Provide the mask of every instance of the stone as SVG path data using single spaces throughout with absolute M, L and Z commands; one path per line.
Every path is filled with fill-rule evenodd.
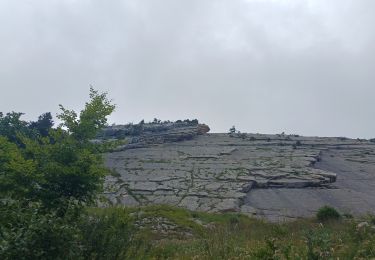
M 126 140 L 127 144 L 118 147 L 114 150 L 119 151 L 129 149 L 145 148 L 153 144 L 160 144 L 170 142 L 176 142 L 185 140 L 189 140 L 198 135 L 202 135 L 207 133 L 211 130 L 206 124 L 199 124 L 197 120 L 184 120 L 186 121 L 166 122 L 158 122 L 121 125 L 115 125 L 105 128 L 98 134 L 97 138 L 92 142 L 99 143 L 106 140 Z
M 369 226 L 369 223 L 367 222 L 361 222 L 357 225 L 357 229 L 361 229 Z
M 235 199 L 223 199 L 222 201 L 215 205 L 214 211 L 223 212 L 238 212 L 239 210 L 239 200 Z
M 194 210 L 216 212 L 234 211 L 278 221 L 282 219 L 294 219 L 301 217 L 313 216 L 320 206 L 331 205 L 339 209 L 348 210 L 354 214 L 375 213 L 375 175 L 375 143 L 364 141 L 360 142 L 350 139 L 327 138 L 280 135 L 247 134 L 242 136 L 222 134 L 211 134 L 206 132 L 210 129 L 198 123 L 180 123 L 144 124 L 142 130 L 121 126 L 114 126 L 107 129 L 102 140 L 128 138 L 132 145 L 143 144 L 131 149 L 127 145 L 105 155 L 105 164 L 118 174 L 106 176 L 104 196 L 113 204 L 134 205 L 167 204 Z M 301 141 L 297 150 L 292 147 L 297 141 Z
M 249 205 L 242 205 L 240 209 L 240 212 L 245 214 L 250 215 L 252 216 L 257 214 L 257 209 Z

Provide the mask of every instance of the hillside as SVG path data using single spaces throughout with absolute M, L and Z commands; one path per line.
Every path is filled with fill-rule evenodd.
M 201 129 L 200 125 L 170 127 L 159 131 L 156 135 L 165 137 L 160 139 L 146 138 L 154 141 L 143 142 L 140 146 L 128 144 L 111 153 L 106 154 L 106 165 L 112 169 L 112 175 L 107 177 L 105 194 L 111 204 L 133 206 L 143 205 L 164 204 L 181 207 L 191 210 L 210 212 L 240 212 L 250 216 L 260 217 L 273 221 L 280 221 L 313 216 L 321 206 L 330 205 L 347 214 L 358 215 L 375 212 L 375 167 L 375 144 L 369 141 L 341 138 L 302 137 L 297 135 L 231 134 L 205 134 L 199 131 L 184 138 L 176 138 L 176 133 L 185 133 L 187 129 Z M 137 133 L 144 139 L 149 133 Z M 172 130 L 174 138 L 166 138 Z

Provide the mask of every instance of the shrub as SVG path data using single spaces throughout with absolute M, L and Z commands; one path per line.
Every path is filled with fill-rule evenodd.
M 80 232 L 75 222 L 75 211 L 74 206 L 68 209 L 65 216 L 61 217 L 56 211 L 45 212 L 41 204 L 32 202 L 26 203 L 14 200 L 12 201 L 0 201 L 0 210 L 2 213 L 2 217 L 0 221 L 0 259 L 76 259 L 81 254 L 80 239 Z
M 90 210 L 83 216 L 79 226 L 82 233 L 82 245 L 84 249 L 84 259 L 127 259 L 128 257 L 132 258 L 131 254 L 137 251 L 137 241 L 134 240 L 135 228 L 133 221 L 126 209 L 113 207 L 113 208 Z
M 236 133 L 236 129 L 235 126 L 233 126 L 230 128 L 228 133 L 231 134 L 235 134 Z
M 332 243 L 330 234 L 325 230 L 323 229 L 318 229 L 316 230 L 310 230 L 305 236 L 307 248 L 307 259 L 331 259 L 332 255 Z
M 339 212 L 335 209 L 333 207 L 327 206 L 323 206 L 325 207 L 320 208 L 317 213 L 316 216 L 319 221 L 336 220 L 340 218 L 341 216 Z

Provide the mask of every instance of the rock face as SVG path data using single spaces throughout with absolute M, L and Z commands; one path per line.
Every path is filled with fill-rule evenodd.
M 104 129 L 98 136 L 99 139 L 125 139 L 128 144 L 118 147 L 118 151 L 135 148 L 147 147 L 151 145 L 173 142 L 177 142 L 194 138 L 195 136 L 204 134 L 210 131 L 210 128 L 204 124 L 199 124 L 197 120 L 184 120 L 186 121 L 168 122 L 140 123 L 135 125 L 131 124 L 127 125 L 115 125 Z
M 205 126 L 197 125 L 178 129 L 172 128 L 142 138 L 142 142 L 148 146 L 132 149 L 123 146 L 119 151 L 106 154 L 106 165 L 113 170 L 113 175 L 107 176 L 105 195 L 112 204 L 132 205 L 165 204 L 183 207 L 193 210 L 216 212 L 234 211 L 265 218 L 274 221 L 280 221 L 313 215 L 319 207 L 327 204 L 339 208 L 343 213 L 362 214 L 375 211 L 375 146 L 373 142 L 340 138 L 325 138 L 284 135 L 236 134 L 201 134 L 209 130 Z

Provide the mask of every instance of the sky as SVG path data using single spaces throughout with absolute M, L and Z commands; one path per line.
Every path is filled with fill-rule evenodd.
M 111 0 L 0 0 L 0 112 L 14 111 L 26 113 L 25 119 L 32 120 L 42 113 L 50 111 L 55 115 L 59 112 L 58 104 L 79 111 L 88 99 L 89 85 L 100 91 L 106 91 L 117 107 L 110 119 L 110 123 L 136 123 L 144 119 L 149 122 L 155 117 L 163 120 L 196 119 L 210 126 L 212 132 L 226 132 L 233 125 L 242 132 L 261 133 L 284 133 L 317 136 L 341 136 L 365 138 L 375 137 L 375 1 L 371 0 L 182 0 Z

